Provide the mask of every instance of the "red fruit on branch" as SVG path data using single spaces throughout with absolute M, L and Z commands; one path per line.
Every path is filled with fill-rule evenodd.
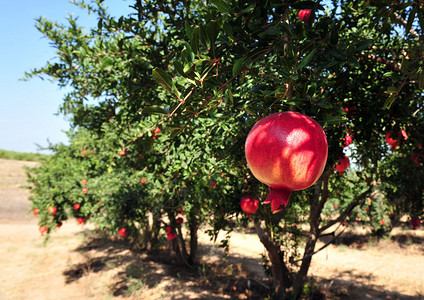
M 154 133 L 155 135 L 161 133 L 161 132 L 160 128 L 157 127 L 154 131 Z
M 352 136 L 348 134 L 343 138 L 342 139 L 343 143 L 342 148 L 349 146 L 351 143 L 352 145 L 353 140 Z
M 59 228 L 63 225 L 62 222 L 58 222 L 57 224 L 57 228 Z
M 48 228 L 45 226 L 39 226 L 39 230 L 42 236 L 45 232 L 47 232 Z
M 307 23 L 309 23 L 309 19 L 311 18 L 312 10 L 310 9 L 302 9 L 304 10 L 300 10 L 298 14 L 299 20 L 299 21 Z M 314 22 L 314 18 L 312 15 L 312 19 L 311 21 L 312 23 Z
M 83 224 L 85 221 L 85 219 L 80 217 L 78 219 L 77 217 L 77 221 L 79 224 Z
M 79 203 L 77 203 L 73 205 L 73 209 L 76 210 L 78 210 L 79 209 L 81 204 Z
M 381 219 L 381 225 L 383 226 L 387 225 L 386 224 L 384 219 Z
M 35 208 L 34 210 L 33 208 L 33 214 L 36 215 L 37 215 L 40 209 L 39 208 Z
M 169 241 L 172 241 L 174 238 L 175 240 L 176 234 L 173 232 L 171 232 L 167 234 L 167 237 Z
M 345 155 L 343 156 L 339 156 L 339 160 L 337 164 L 332 168 L 337 171 L 338 171 L 341 176 L 345 170 L 350 166 L 350 162 L 349 158 Z
M 241 208 L 244 212 L 246 212 L 248 216 L 249 216 L 257 211 L 259 204 L 259 203 L 258 199 L 254 199 L 253 197 L 249 195 L 246 195 L 242 197 L 240 202 Z
M 178 224 L 182 224 L 184 220 L 183 219 L 182 217 L 178 217 L 176 220 L 177 225 Z
M 55 207 L 48 207 L 47 211 L 48 209 L 48 213 L 49 211 L 51 214 L 55 214 L 57 212 L 57 208 Z
M 167 226 L 166 228 L 166 232 L 169 233 L 173 232 L 172 231 L 172 227 L 171 226 Z
M 412 219 L 411 217 L 410 224 L 413 229 L 414 230 L 418 228 L 419 226 L 420 228 L 421 223 L 419 219 L 415 217 L 413 217 Z
M 385 137 L 386 142 L 391 146 L 391 150 L 394 151 L 398 150 L 397 149 L 400 145 L 399 140 L 403 138 L 405 140 L 409 139 L 408 138 L 408 136 L 405 130 L 402 129 L 401 131 L 396 134 L 392 131 L 390 130 L 386 132 Z
M 121 228 L 118 232 L 119 235 L 123 237 L 127 237 L 125 236 L 127 235 L 126 228 Z
M 88 182 L 87 181 L 86 179 L 82 179 L 81 181 L 82 185 L 84 185 Z
M 334 208 L 337 209 L 338 207 L 338 205 L 336 204 L 334 204 Z
M 323 172 L 326 162 L 328 149 L 326 136 L 320 125 L 314 119 L 299 113 L 292 111 L 272 114 L 256 123 L 250 131 L 245 142 L 245 154 L 248 165 L 253 175 L 260 181 L 269 186 L 269 193 L 264 203 L 271 203 L 271 209 L 273 213 L 277 213 L 285 207 L 289 199 L 291 192 L 308 188 L 316 182 Z
M 88 192 L 88 188 L 87 187 L 83 187 L 83 194 L 87 194 Z
M 138 181 L 142 184 L 145 184 L 147 181 L 147 179 L 143 177 L 144 178 L 142 178 Z
M 120 156 L 122 157 L 126 155 L 127 153 L 127 151 L 125 150 L 120 150 L 119 153 Z

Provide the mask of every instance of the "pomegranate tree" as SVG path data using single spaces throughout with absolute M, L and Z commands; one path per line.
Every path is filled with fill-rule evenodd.
M 269 186 L 269 193 L 264 203 L 271 203 L 271 209 L 273 213 L 277 213 L 285 207 L 292 192 L 308 188 L 316 182 L 322 174 L 327 160 L 328 148 L 326 136 L 321 126 L 313 119 L 300 113 L 291 111 L 272 114 L 257 122 L 250 131 L 245 143 L 245 153 L 248 165 L 253 175 L 260 181 Z
M 333 168 L 334 170 L 338 171 L 341 176 L 345 170 L 350 166 L 350 161 L 348 156 L 344 155 L 343 156 L 339 156 L 339 159 L 337 163 Z

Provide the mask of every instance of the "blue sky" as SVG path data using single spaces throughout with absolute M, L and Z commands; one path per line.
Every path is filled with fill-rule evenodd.
M 86 27 L 94 26 L 98 22 L 93 15 L 89 16 L 85 11 L 65 0 L 23 0 L 19 1 L 3 1 L 0 13 L 0 149 L 24 152 L 39 152 L 37 144 L 43 147 L 48 145 L 47 139 L 52 143 L 67 142 L 65 131 L 69 129 L 69 124 L 62 115 L 56 115 L 65 93 L 53 82 L 36 78 L 26 81 L 21 81 L 25 73 L 32 69 L 41 67 L 48 61 L 54 59 L 56 53 L 49 43 L 35 27 L 35 19 L 39 17 L 45 17 L 50 20 L 65 24 L 68 14 L 80 16 L 78 23 Z M 112 15 L 126 15 L 132 10 L 128 7 L 134 1 L 126 0 L 110 0 L 104 2 Z

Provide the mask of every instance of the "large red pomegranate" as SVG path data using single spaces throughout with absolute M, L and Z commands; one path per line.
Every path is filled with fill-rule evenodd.
M 348 158 L 345 154 L 344 156 L 339 156 L 339 160 L 337 164 L 332 168 L 337 171 L 338 171 L 341 176 L 345 170 L 350 166 L 350 162 L 349 157 Z
M 404 138 L 402 139 L 407 140 L 408 138 L 408 136 L 405 130 L 402 129 L 401 131 L 397 133 L 397 134 L 390 130 L 386 132 L 385 137 L 386 142 L 391 146 L 391 150 L 394 151 L 396 151 L 399 146 L 400 146 L 399 139 Z
M 251 196 L 250 195 L 246 195 L 242 197 L 240 202 L 241 208 L 244 212 L 246 212 L 248 216 L 249 216 L 257 211 L 259 205 L 259 201 Z
M 323 172 L 326 163 L 328 150 L 327 141 L 324 131 L 316 121 L 309 117 L 299 113 L 290 111 L 272 114 L 262 119 L 253 126 L 249 133 L 245 143 L 245 153 L 248 165 L 253 175 L 260 181 L 269 186 L 269 193 L 264 203 L 271 203 L 271 209 L 274 214 L 280 211 L 287 205 L 291 192 L 308 188 L 316 182 Z

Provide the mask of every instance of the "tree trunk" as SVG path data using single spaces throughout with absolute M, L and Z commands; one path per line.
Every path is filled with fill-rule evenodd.
M 280 300 L 285 298 L 286 294 L 286 289 L 289 285 L 289 281 L 288 270 L 284 263 L 282 259 L 279 247 L 273 243 L 265 233 L 261 227 L 260 222 L 255 222 L 255 228 L 260 240 L 266 249 L 271 263 L 271 268 L 273 280 L 273 285 L 276 299 Z
M 189 223 L 190 233 L 190 254 L 189 259 L 191 264 L 197 264 L 198 262 L 198 228 L 197 219 L 193 220 Z

